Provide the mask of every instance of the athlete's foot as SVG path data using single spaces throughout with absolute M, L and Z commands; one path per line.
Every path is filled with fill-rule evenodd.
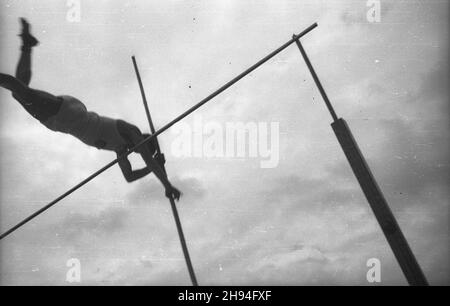
M 39 41 L 30 33 L 30 25 L 25 18 L 21 18 L 20 19 L 22 26 L 22 30 L 21 34 L 18 35 L 21 36 L 23 44 L 22 48 L 25 49 L 30 49 L 35 46 L 38 45 Z

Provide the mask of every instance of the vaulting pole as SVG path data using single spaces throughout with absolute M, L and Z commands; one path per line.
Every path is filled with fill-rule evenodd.
M 334 121 L 331 125 L 340 144 L 360 185 L 383 232 L 404 274 L 409 284 L 416 286 L 426 286 L 428 283 L 397 222 L 362 153 L 347 124 L 344 119 L 338 118 L 312 65 L 299 39 L 296 39 L 296 43 L 305 62 Z
M 181 223 L 175 202 L 172 196 L 169 198 L 177 229 L 182 249 L 188 269 L 188 270 L 193 286 L 198 286 L 196 277 L 190 257 L 186 241 L 184 235 Z M 138 81 L 141 94 L 146 113 L 150 128 L 151 134 L 155 134 L 155 129 L 151 117 L 145 93 L 140 75 L 135 57 L 136 56 L 132 56 L 132 60 Z M 161 152 L 159 144 L 156 136 L 154 141 L 156 148 L 157 154 L 164 156 Z M 165 168 L 164 163 L 161 163 L 161 167 L 165 175 L 167 175 L 167 172 Z
M 149 124 L 149 126 L 151 134 L 155 133 L 155 129 L 153 123 L 150 113 L 143 85 L 140 75 L 135 57 L 136 56 L 132 56 L 132 60 L 135 71 L 139 86 L 141 95 L 143 101 L 146 114 Z M 157 137 L 155 137 L 155 141 L 154 142 L 156 146 L 156 152 L 160 154 L 161 152 L 159 144 L 158 140 L 157 142 Z
M 315 23 L 310 26 L 262 59 L 234 78 L 195 105 L 190 108 L 145 139 L 129 150 L 125 153 L 95 172 L 57 198 L 17 224 L 5 232 L 0 235 L 0 241 L 4 238 L 25 224 L 45 211 L 69 195 L 114 165 L 120 160 L 131 154 L 143 145 L 168 129 L 175 124 L 189 115 L 215 97 L 227 89 L 247 75 L 263 64 L 286 48 L 298 39 L 308 33 L 316 27 L 317 27 L 317 23 Z

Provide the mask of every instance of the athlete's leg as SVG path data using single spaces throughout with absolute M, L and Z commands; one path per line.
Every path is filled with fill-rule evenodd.
M 18 79 L 22 82 L 27 85 L 29 85 L 31 78 L 31 47 L 30 49 L 21 51 L 20 57 L 16 70 L 16 78 Z
M 16 77 L 9 75 L 0 73 L 0 86 L 1 86 L 11 91 L 13 96 L 30 114 L 41 122 L 45 121 L 51 116 L 55 115 L 59 110 L 61 103 L 61 99 L 47 92 L 42 91 L 30 88 L 28 85 L 31 78 L 31 49 L 38 44 L 38 40 L 30 34 L 28 22 L 21 17 L 22 31 L 20 35 L 22 39 L 21 55 L 16 70 Z
M 30 32 L 30 25 L 25 19 L 21 18 L 20 20 L 22 25 L 22 31 L 20 35 L 22 39 L 21 55 L 16 69 L 16 78 L 25 84 L 29 85 L 31 78 L 31 56 L 32 48 L 38 44 L 37 40 Z
M 62 102 L 61 99 L 47 92 L 30 88 L 15 77 L 6 74 L 0 73 L 0 86 L 5 88 L 11 91 L 13 96 L 25 109 L 29 113 L 38 120 L 42 122 L 46 121 L 49 117 L 54 115 L 58 112 Z
M 29 89 L 27 85 L 23 83 L 18 79 L 10 75 L 6 74 L 0 73 L 0 86 L 11 91 L 13 93 L 21 93 L 25 95 L 27 91 Z

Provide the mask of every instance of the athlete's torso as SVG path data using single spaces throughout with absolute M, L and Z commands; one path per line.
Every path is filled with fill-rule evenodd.
M 119 133 L 117 129 L 116 120 L 106 117 L 98 115 L 97 113 L 88 111 L 83 103 L 74 97 L 68 96 L 60 96 L 63 101 L 59 111 L 56 115 L 51 117 L 43 123 L 46 127 L 54 131 L 66 133 L 72 135 L 88 145 L 101 149 L 115 151 L 128 144 Z

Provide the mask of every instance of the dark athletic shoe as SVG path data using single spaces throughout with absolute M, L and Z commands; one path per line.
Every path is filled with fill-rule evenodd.
M 23 48 L 31 48 L 39 44 L 39 42 L 30 32 L 30 25 L 25 18 L 21 18 L 20 19 L 22 26 L 22 30 L 21 34 L 18 35 L 21 36 L 23 44 Z

